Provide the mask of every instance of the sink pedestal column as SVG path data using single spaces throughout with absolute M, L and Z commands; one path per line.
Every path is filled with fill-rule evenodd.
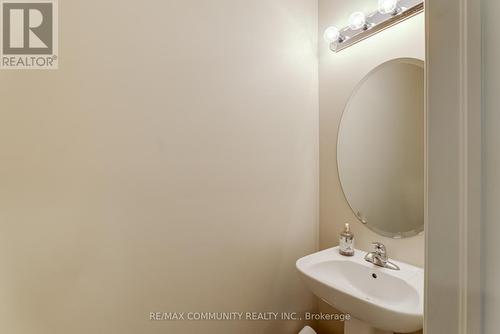
M 350 321 L 345 321 L 345 325 L 344 334 L 394 334 L 391 332 L 389 332 L 376 329 L 372 327 L 368 324 L 357 319 L 353 318 L 352 317 Z

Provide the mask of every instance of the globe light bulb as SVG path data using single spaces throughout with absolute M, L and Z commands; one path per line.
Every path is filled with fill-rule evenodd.
M 378 5 L 378 9 L 379 13 L 384 14 L 394 14 L 397 12 L 398 0 L 379 0 Z
M 360 12 L 353 12 L 349 18 L 349 25 L 350 29 L 355 30 L 356 30 L 367 27 L 366 26 L 366 17 L 364 13 Z
M 325 41 L 328 43 L 333 43 L 339 41 L 340 37 L 340 32 L 336 27 L 332 26 L 328 28 L 325 31 L 323 36 Z

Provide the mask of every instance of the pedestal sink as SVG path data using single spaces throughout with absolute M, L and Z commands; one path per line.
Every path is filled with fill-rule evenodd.
M 346 257 L 339 254 L 337 246 L 299 259 L 296 264 L 297 268 L 310 290 L 316 295 L 340 311 L 350 314 L 353 319 L 345 323 L 345 334 L 386 333 L 412 333 L 423 328 L 423 301 L 424 273 L 423 269 L 407 264 L 390 260 L 400 267 L 399 271 L 378 267 L 364 260 L 366 252 L 357 250 L 353 257 Z

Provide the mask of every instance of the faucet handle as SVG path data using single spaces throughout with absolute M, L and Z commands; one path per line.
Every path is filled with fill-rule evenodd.
M 376 253 L 380 254 L 385 256 L 387 252 L 386 247 L 385 245 L 379 242 L 372 242 L 372 245 L 374 245 Z

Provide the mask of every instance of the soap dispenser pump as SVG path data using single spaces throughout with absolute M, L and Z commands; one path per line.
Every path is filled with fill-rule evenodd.
M 350 231 L 350 227 L 349 223 L 346 223 L 345 226 L 344 230 L 341 234 L 340 232 L 339 245 L 339 253 L 344 256 L 353 256 L 355 251 L 354 250 L 354 234 Z

